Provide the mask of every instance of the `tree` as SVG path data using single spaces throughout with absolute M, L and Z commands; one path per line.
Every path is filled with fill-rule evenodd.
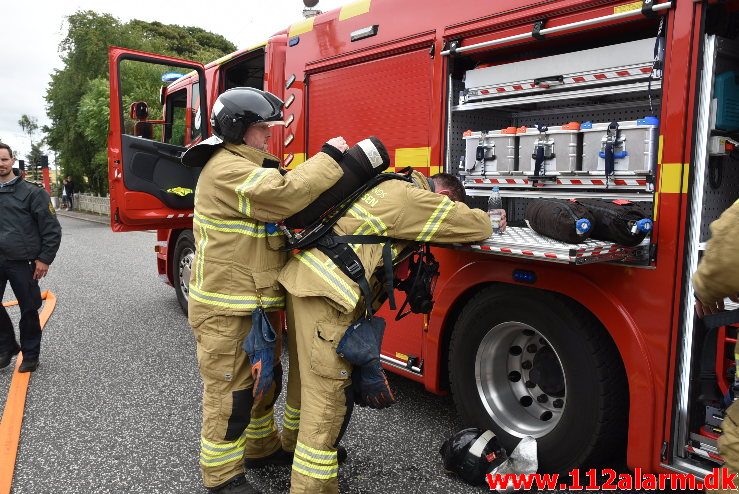
M 88 187 L 100 194 L 107 192 L 107 170 L 108 94 L 108 69 L 107 48 L 112 45 L 206 62 L 236 50 L 235 46 L 223 37 L 195 27 L 186 27 L 134 20 L 124 24 L 109 14 L 101 14 L 91 11 L 79 11 L 67 18 L 68 30 L 59 47 L 62 57 L 63 67 L 53 73 L 46 93 L 47 111 L 51 124 L 48 128 L 48 146 L 56 152 L 57 162 L 65 176 L 71 175 L 81 189 Z M 157 94 L 160 75 L 148 70 L 133 71 L 134 84 L 124 90 L 124 100 L 128 105 L 138 97 L 142 100 Z M 160 117 L 152 111 L 151 119 Z M 151 108 L 156 109 L 155 102 L 150 102 Z
M 31 147 L 35 143 L 33 138 L 35 133 L 39 128 L 38 123 L 36 117 L 30 117 L 24 113 L 19 120 L 18 123 L 24 133 L 28 134 Z
M 40 175 L 37 166 L 39 166 L 41 162 L 41 157 L 44 153 L 41 147 L 41 143 L 31 143 L 31 150 L 26 156 L 26 169 L 31 180 L 40 180 Z

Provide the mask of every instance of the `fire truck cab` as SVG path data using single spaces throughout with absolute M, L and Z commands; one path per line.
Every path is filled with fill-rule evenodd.
M 541 470 L 555 471 L 619 461 L 651 471 L 672 470 L 703 475 L 722 462 L 716 446 L 725 395 L 729 398 L 736 328 L 726 326 L 711 338 L 694 315 L 690 278 L 709 236 L 709 223 L 739 197 L 737 157 L 732 152 L 739 125 L 728 112 L 739 100 L 739 55 L 736 2 L 574 0 L 475 2 L 361 0 L 295 23 L 257 47 L 243 50 L 206 65 L 117 48 L 110 48 L 111 108 L 109 158 L 112 228 L 116 231 L 157 229 L 157 268 L 186 311 L 189 276 L 195 249 L 192 233 L 192 196 L 200 170 L 183 168 L 178 159 L 185 148 L 210 135 L 209 110 L 217 95 L 233 86 L 265 88 L 285 101 L 286 127 L 274 133 L 270 148 L 288 169 L 301 163 L 333 135 L 341 134 L 350 144 L 374 134 L 389 148 L 394 169 L 412 166 L 430 175 L 445 170 L 463 181 L 470 205 L 484 207 L 493 187 L 499 187 L 511 226 L 506 234 L 475 244 L 432 248 L 441 266 L 431 318 L 408 317 L 399 325 L 385 308 L 388 325 L 381 355 L 387 369 L 423 384 L 430 392 L 451 394 L 464 422 L 493 430 L 509 448 L 528 435 L 537 438 Z M 648 238 L 634 248 L 598 241 L 567 245 L 534 234 L 523 221 L 527 204 L 540 197 L 620 200 L 644 203 L 655 225 Z M 133 102 L 125 85 L 125 72 L 144 62 L 156 64 L 160 75 L 179 67 L 187 73 L 161 90 L 162 120 L 138 119 L 160 130 L 144 136 L 125 111 Z M 715 396 L 701 394 L 694 380 L 712 370 Z M 706 347 L 715 353 L 709 370 L 702 356 Z M 607 141 L 614 155 L 603 154 Z

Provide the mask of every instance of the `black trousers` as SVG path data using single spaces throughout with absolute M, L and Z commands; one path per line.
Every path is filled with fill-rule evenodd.
M 8 281 L 18 302 L 21 313 L 19 326 L 20 332 L 20 347 L 26 360 L 39 358 L 41 339 L 41 329 L 38 311 L 41 306 L 41 295 L 38 281 L 33 279 L 36 264 L 32 261 L 0 261 L 0 300 L 2 300 Z M 0 353 L 12 351 L 18 348 L 15 338 L 12 322 L 5 308 L 0 303 Z

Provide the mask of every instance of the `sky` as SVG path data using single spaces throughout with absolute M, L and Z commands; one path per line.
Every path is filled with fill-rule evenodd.
M 12 2 L 4 2 L 2 9 L 2 27 L 0 38 L 0 140 L 10 145 L 17 157 L 22 158 L 30 151 L 30 142 L 17 123 L 23 113 L 37 118 L 40 127 L 50 123 L 46 116 L 44 96 L 53 71 L 62 67 L 58 50 L 59 44 L 66 34 L 66 17 L 79 10 L 89 10 L 110 14 L 124 22 L 134 19 L 198 27 L 223 36 L 241 49 L 264 41 L 272 34 L 302 19 L 303 0 L 259 0 L 225 1 L 212 3 L 193 0 L 180 0 L 169 2 L 154 0 L 21 0 Z M 352 0 L 320 0 L 316 8 L 325 12 L 336 8 Z M 202 6 L 212 6 L 217 8 L 205 10 Z M 39 131 L 35 137 L 36 142 L 41 136 Z M 49 157 L 53 164 L 53 154 Z

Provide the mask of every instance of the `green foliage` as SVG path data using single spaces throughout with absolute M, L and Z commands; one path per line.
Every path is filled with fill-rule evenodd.
M 33 145 L 33 137 L 38 129 L 39 128 L 36 117 L 30 117 L 24 113 L 19 120 L 18 125 L 20 126 L 24 133 L 28 134 L 30 140 Z
M 35 167 L 41 164 L 41 157 L 44 153 L 41 147 L 41 143 L 31 143 L 31 150 L 26 156 L 26 170 L 28 170 L 28 178 L 32 180 L 40 180 L 41 176 L 40 171 Z
M 56 152 L 56 161 L 63 171 L 63 176 L 71 175 L 79 188 L 89 187 L 93 192 L 104 194 L 107 190 L 107 139 L 109 115 L 108 47 L 112 45 L 203 62 L 207 62 L 236 50 L 235 46 L 223 37 L 195 27 L 187 27 L 135 20 L 123 23 L 109 14 L 102 14 L 91 11 L 79 11 L 67 18 L 68 32 L 59 46 L 64 67 L 53 73 L 46 94 L 47 112 L 52 124 L 44 129 L 49 147 Z M 157 98 L 163 68 L 139 63 L 122 64 L 122 78 L 127 82 L 123 89 L 125 109 L 134 101 L 147 101 L 151 110 L 150 119 L 162 118 Z

